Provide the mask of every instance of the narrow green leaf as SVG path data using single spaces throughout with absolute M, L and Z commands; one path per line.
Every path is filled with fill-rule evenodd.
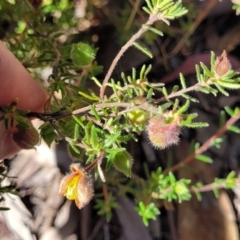
M 186 94 L 182 94 L 181 96 L 193 102 L 199 102 L 199 100 L 190 96 Z
M 238 115 L 240 112 L 240 108 L 238 107 L 237 106 L 234 110 L 234 115 Z
M 173 103 L 169 101 L 170 102 L 167 102 L 159 106 L 158 109 L 162 112 L 163 112 L 167 109 L 173 105 Z
M 28 128 L 32 128 L 31 127 L 27 121 L 25 120 L 27 119 L 19 115 L 16 115 L 14 118 L 14 120 L 24 127 L 25 128 L 30 129 Z
M 126 83 L 127 82 L 126 77 L 124 72 L 121 72 L 121 77 L 124 81 Z
M 143 27 L 148 30 L 151 31 L 157 35 L 162 36 L 163 36 L 163 32 L 162 32 L 155 28 L 145 24 L 143 24 Z
M 201 80 L 203 80 L 201 76 L 200 69 L 199 65 L 197 64 L 196 63 L 195 68 L 198 82 L 204 82 Z
M 151 15 L 152 14 L 150 10 L 146 7 L 142 7 L 142 8 L 147 14 Z
M 227 106 L 223 108 L 225 109 L 225 111 L 230 115 L 228 116 L 233 116 L 234 115 L 234 111 L 229 107 Z
M 114 79 L 112 79 L 110 80 L 114 82 L 114 84 L 112 84 L 112 82 L 107 84 L 107 86 L 111 87 L 112 89 L 113 87 L 116 88 L 118 90 L 123 91 L 123 88 L 118 81 L 116 84 Z M 132 81 L 131 78 L 132 77 L 129 77 L 130 81 Z
M 150 88 L 147 93 L 147 97 L 146 98 L 147 100 L 151 100 L 154 95 L 153 89 L 151 88 Z
M 85 136 L 84 139 L 86 144 L 89 145 L 90 143 L 91 136 L 90 135 L 90 131 L 92 127 L 93 124 L 92 121 L 89 121 L 85 127 L 83 128 L 85 132 Z
M 200 143 L 198 142 L 196 142 L 194 146 L 195 151 L 199 149 L 200 147 Z
M 84 92 L 80 91 L 78 93 L 82 96 L 90 100 L 99 101 L 100 100 L 99 97 L 95 96 L 92 96 Z
M 228 96 L 229 96 L 229 93 L 222 88 L 219 84 L 215 83 L 214 85 L 216 86 L 220 93 L 221 92 L 223 95 Z
M 115 97 L 117 98 L 120 103 L 121 100 L 118 94 L 118 91 L 117 91 L 115 83 L 113 79 L 111 79 L 112 87 L 112 88 L 114 92 Z M 134 78 L 133 77 L 133 79 L 134 79 Z
M 150 63 L 149 65 L 145 71 L 144 74 L 144 78 L 146 78 L 148 73 L 151 71 L 152 67 L 152 65 Z
M 113 145 L 114 141 L 115 143 L 116 141 L 121 134 L 121 132 L 118 132 L 110 136 L 110 138 L 106 140 L 105 144 L 104 145 L 105 148 L 108 148 Z
M 159 2 L 158 7 L 159 11 L 162 11 L 160 12 L 167 10 L 168 9 L 174 4 L 173 1 L 160 1 L 160 4 Z
M 144 64 L 141 69 L 140 74 L 140 79 L 144 79 L 144 74 L 146 70 L 146 65 Z
M 100 140 L 97 133 L 97 129 L 96 129 L 95 125 L 92 125 L 91 130 L 91 137 L 90 135 L 91 139 L 91 143 L 94 149 L 96 149 L 100 146 L 99 145 Z
M 191 128 L 206 127 L 210 126 L 209 125 L 208 123 L 197 122 L 193 122 L 195 123 L 184 124 L 184 126 Z M 181 123 L 180 124 L 182 127 Z
M 198 200 L 198 201 L 202 201 L 202 196 L 200 192 L 195 191 L 196 197 Z
M 180 115 L 185 112 L 186 112 L 190 105 L 190 101 L 188 99 L 185 104 L 176 112 Z
M 190 113 L 192 114 L 188 114 L 187 119 L 191 119 L 191 120 L 197 117 L 198 115 L 198 113 Z
M 214 194 L 216 198 L 219 198 L 219 189 L 214 188 L 213 191 Z
M 211 67 L 211 72 L 214 72 L 215 60 L 215 56 L 214 52 L 211 51 L 210 63 Z
M 177 109 L 179 105 L 179 100 L 177 99 L 176 98 L 174 104 L 173 108 L 173 112 L 175 112 Z
M 171 185 L 175 185 L 176 183 L 176 179 L 172 172 L 168 172 L 170 173 L 168 174 Z
M 163 87 L 162 90 L 163 95 L 166 97 L 168 96 L 168 93 L 166 87 Z
M 136 69 L 134 68 L 132 68 L 132 79 L 136 79 Z
M 80 158 L 81 159 L 85 153 L 86 152 L 80 150 L 82 149 L 78 146 L 75 146 L 75 148 L 77 148 L 79 152 L 80 153 L 76 153 L 73 149 L 69 143 L 67 146 L 67 151 L 69 155 L 73 160 L 78 160 L 78 162 Z
M 226 115 L 225 111 L 222 110 L 220 113 L 220 120 L 219 127 L 221 128 L 226 122 Z
M 130 76 L 127 76 L 127 82 L 128 80 L 129 84 L 133 84 L 131 83 L 133 82 Z
M 78 154 L 80 154 L 80 152 L 76 146 L 74 145 L 72 141 L 70 141 L 68 142 L 72 149 Z
M 204 63 L 200 62 L 200 64 L 204 72 L 204 74 L 208 76 L 209 77 L 213 76 L 212 75 L 211 71 L 210 71 Z
M 91 111 L 94 115 L 95 117 L 98 121 L 101 121 L 101 117 L 99 115 L 97 111 L 93 105 L 90 105 Z
M 187 88 L 186 84 L 185 79 L 182 73 L 180 73 L 179 77 L 180 75 L 180 80 L 182 88 L 185 89 Z
M 199 89 L 197 90 L 206 94 L 209 94 L 210 92 L 210 90 L 208 88 L 204 87 L 200 87 L 196 88 Z
M 80 125 L 76 123 L 75 125 L 74 132 L 74 141 L 78 141 L 77 140 L 79 136 L 79 127 Z
M 150 0 L 145 0 L 145 1 L 147 4 L 148 9 L 152 12 L 153 11 L 153 7 Z
M 204 162 L 209 163 L 213 163 L 213 160 L 209 157 L 205 155 L 200 154 L 195 156 L 196 159 L 201 161 Z
M 239 77 L 235 78 L 235 76 L 239 74 L 238 72 L 232 70 L 228 70 L 230 71 L 225 75 L 223 76 L 222 80 L 226 81 L 239 82 L 240 80 L 240 78 Z
M 85 128 L 85 126 L 82 122 L 77 116 L 73 115 L 72 114 L 73 119 L 83 128 Z
M 238 126 L 231 125 L 233 126 L 229 126 L 228 129 L 229 130 L 238 134 L 240 133 L 240 128 L 236 127 Z
M 222 138 L 218 138 L 216 139 L 212 142 L 211 146 L 213 146 L 219 149 L 221 148 L 221 143 L 225 140 Z
M 102 87 L 102 84 L 100 83 L 96 77 L 92 77 L 91 79 L 95 82 L 97 86 Z
M 142 52 L 151 58 L 153 58 L 152 54 L 147 48 L 140 45 L 139 43 L 135 42 L 134 41 L 133 45 Z
M 239 89 L 240 88 L 240 84 L 234 83 L 226 82 L 219 80 L 217 83 L 221 86 L 225 88 L 232 89 Z
M 174 93 L 176 93 L 179 89 L 179 85 L 174 85 L 174 88 L 173 86 L 171 94 Z

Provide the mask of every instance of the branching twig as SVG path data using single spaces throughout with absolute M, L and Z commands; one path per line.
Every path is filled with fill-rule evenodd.
M 218 184 L 214 183 L 208 184 L 200 187 L 192 186 L 191 188 L 191 192 L 206 192 L 211 191 L 215 189 L 220 189 L 225 188 L 226 184 L 224 182 L 222 183 L 216 183 Z
M 190 155 L 183 160 L 177 164 L 165 170 L 164 173 L 165 174 L 171 171 L 171 172 L 175 171 L 181 167 L 188 164 L 196 158 L 194 157 L 204 152 L 211 147 L 211 146 L 213 142 L 227 131 L 229 127 L 233 125 L 240 117 L 240 113 L 236 114 L 238 115 L 233 115 L 214 135 L 210 138 L 198 149 Z
M 114 59 L 104 79 L 102 86 L 100 90 L 100 98 L 103 99 L 104 93 L 107 86 L 107 84 L 111 76 L 113 71 L 117 64 L 120 59 L 126 51 L 128 49 L 132 46 L 134 42 L 142 36 L 147 30 L 148 29 L 143 26 L 142 26 L 137 33 L 132 36 L 127 43 L 123 46 Z M 164 18 L 158 13 L 155 14 L 150 16 L 146 24 L 147 25 L 151 26 L 154 22 L 161 20 L 164 20 Z
M 199 87 L 202 87 L 206 85 L 205 83 L 196 83 L 196 84 L 192 86 L 181 90 L 171 94 L 166 97 L 165 96 L 159 99 L 155 100 L 154 99 L 154 103 L 159 103 L 167 100 L 173 98 L 181 96 L 183 96 L 181 95 L 191 91 L 197 91 L 198 86 Z

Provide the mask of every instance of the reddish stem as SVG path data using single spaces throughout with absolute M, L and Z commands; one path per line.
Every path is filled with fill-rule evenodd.
M 194 160 L 196 155 L 198 155 L 204 152 L 209 148 L 210 148 L 213 142 L 227 131 L 227 129 L 237 121 L 240 117 L 240 113 L 237 114 L 232 116 L 217 132 L 210 138 L 198 149 L 183 160 L 177 164 L 169 168 L 164 171 L 164 174 L 175 171 L 181 167 L 188 164 Z

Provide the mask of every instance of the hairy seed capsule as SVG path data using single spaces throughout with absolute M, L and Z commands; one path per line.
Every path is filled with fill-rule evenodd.
M 36 145 L 39 143 L 39 134 L 35 128 L 31 125 L 30 124 L 30 128 L 27 128 L 19 124 L 17 126 L 16 124 L 15 130 L 13 133 L 13 139 L 16 144 L 22 149 L 31 149 Z
M 178 143 L 179 142 L 180 128 L 178 125 L 176 120 L 171 122 L 172 123 L 165 123 L 165 120 L 164 116 L 158 115 L 156 115 L 150 119 L 148 124 L 146 128 L 149 138 L 150 142 L 152 143 L 154 147 L 161 149 L 163 149 L 170 146 Z

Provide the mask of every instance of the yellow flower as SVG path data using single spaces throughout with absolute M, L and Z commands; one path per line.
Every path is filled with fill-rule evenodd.
M 93 193 L 92 181 L 90 177 L 87 172 L 85 172 L 83 168 L 81 168 L 79 164 L 71 164 L 70 169 L 71 173 L 63 178 L 60 184 L 59 193 L 57 193 L 61 196 L 65 196 L 69 200 L 75 200 L 76 206 L 80 209 L 82 208 L 92 199 Z

